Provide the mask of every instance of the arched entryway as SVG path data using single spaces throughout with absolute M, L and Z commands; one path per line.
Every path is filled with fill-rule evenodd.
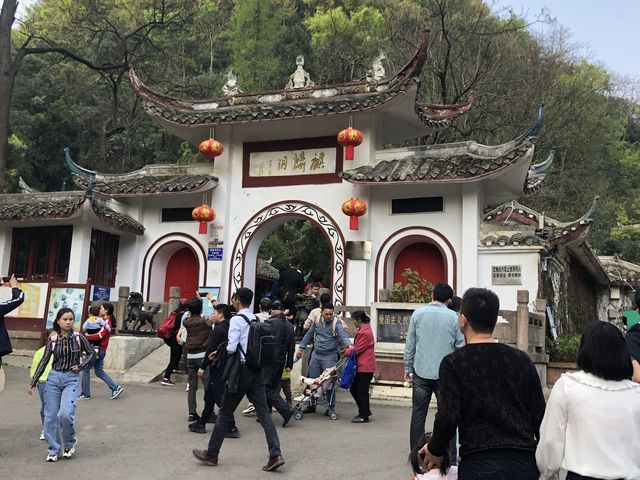
M 242 286 L 255 290 L 256 267 L 258 250 L 263 240 L 275 229 L 289 220 L 299 218 L 313 222 L 319 229 L 330 246 L 332 259 L 330 287 L 332 291 L 332 297 L 335 304 L 343 305 L 345 296 L 344 280 L 345 254 L 345 241 L 335 221 L 324 211 L 315 205 L 300 201 L 278 202 L 266 207 L 256 214 L 247 222 L 241 231 L 234 245 L 229 282 L 229 293 Z
M 143 263 L 141 290 L 146 301 L 167 301 L 170 286 L 177 286 L 181 287 L 181 296 L 192 297 L 197 287 L 205 284 L 207 263 L 204 247 L 195 239 L 187 234 L 179 233 L 173 233 L 157 239 L 149 248 L 144 256 Z
M 180 287 L 182 296 L 190 298 L 194 295 L 198 287 L 198 265 L 196 256 L 190 248 L 184 247 L 174 253 L 170 258 L 167 264 L 165 278 L 164 302 L 169 300 L 169 292 L 171 287 Z
M 434 284 L 446 282 L 445 261 L 441 252 L 433 243 L 427 242 L 417 242 L 407 246 L 399 252 L 395 260 L 393 279 L 394 284 L 399 282 L 404 284 L 406 280 L 402 275 L 405 269 L 409 268 L 417 272 L 421 278 L 425 279 Z

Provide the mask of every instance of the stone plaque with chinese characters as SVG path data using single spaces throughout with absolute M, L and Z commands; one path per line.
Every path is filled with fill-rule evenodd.
M 413 310 L 381 308 L 377 310 L 377 342 L 390 343 L 404 343 L 406 340 L 408 328 Z
M 326 148 L 315 148 L 279 151 L 251 152 L 250 157 L 249 175 L 253 177 L 292 176 L 326 174 L 330 174 L 336 172 L 336 149 L 328 147 Z
M 522 265 L 492 265 L 492 285 L 522 285 Z

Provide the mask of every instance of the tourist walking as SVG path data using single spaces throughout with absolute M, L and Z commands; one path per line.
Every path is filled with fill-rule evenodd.
M 461 303 L 460 326 L 468 344 L 443 358 L 439 369 L 440 397 L 431 439 L 421 451 L 427 470 L 440 466 L 458 428 L 460 439 L 460 462 L 458 472 L 459 480 L 476 480 L 480 478 L 508 480 L 538 480 L 535 452 L 540 424 L 544 415 L 545 403 L 539 376 L 527 353 L 497 342 L 492 335 L 498 317 L 499 301 L 495 293 L 487 289 L 471 288 L 465 292 Z
M 561 469 L 568 470 L 566 480 L 589 479 L 640 479 L 640 385 L 631 381 L 633 370 L 623 335 L 615 326 L 606 322 L 594 321 L 585 328 L 581 338 L 577 362 L 580 371 L 563 374 L 553 387 L 540 429 L 540 439 L 536 453 L 536 458 L 541 480 L 557 479 Z
M 633 375 L 632 380 L 637 383 L 640 383 L 640 323 L 637 323 L 627 330 L 625 338 L 626 342 L 631 358 L 633 369 Z M 636 309 L 640 314 L 640 288 L 635 293 L 635 299 Z
M 53 362 L 53 357 L 51 357 L 38 381 L 37 386 L 41 404 L 40 415 L 42 428 L 40 438 L 40 440 L 45 440 L 44 431 L 44 417 L 45 397 L 44 399 L 46 381 Z M 35 352 L 30 370 L 30 377 L 34 376 L 37 368 L 44 354 L 45 346 L 43 346 Z M 56 333 L 54 330 L 47 330 L 46 337 L 47 338 Z
M 88 332 L 85 336 L 89 342 L 98 342 L 98 349 L 97 354 L 93 363 L 83 370 L 82 375 L 82 389 L 81 394 L 78 398 L 82 400 L 87 400 L 91 398 L 90 379 L 90 372 L 92 367 L 97 377 L 103 381 L 111 391 L 111 399 L 117 399 L 123 391 L 125 389 L 112 379 L 104 370 L 104 362 L 111 334 L 115 325 L 114 308 L 113 304 L 109 303 L 103 303 L 99 309 L 99 314 L 103 321 L 103 324 L 97 333 L 89 334 Z
M 6 329 L 4 316 L 19 306 L 24 302 L 24 292 L 19 288 L 19 284 L 14 275 L 12 275 L 9 280 L 9 286 L 11 287 L 12 293 L 11 299 L 1 302 L 0 303 L 0 392 L 4 391 L 5 379 L 4 371 L 2 368 L 2 357 L 11 353 L 12 352 L 12 348 L 7 329 Z
M 295 340 L 294 329 L 290 322 L 286 320 L 283 310 L 283 304 L 279 301 L 274 301 L 271 305 L 271 316 L 267 321 L 273 325 L 276 348 L 276 358 L 273 364 L 263 369 L 267 404 L 269 411 L 273 408 L 283 417 L 283 427 L 286 427 L 295 412 L 280 395 L 282 380 L 282 375 L 285 368 L 292 369 L 295 349 Z
M 319 377 L 323 370 L 334 366 L 339 358 L 341 349 L 352 345 L 345 331 L 339 318 L 334 313 L 334 305 L 329 303 L 324 305 L 320 320 L 312 323 L 302 340 L 296 354 L 298 358 L 302 358 L 303 353 L 311 341 L 314 341 L 314 347 L 309 363 L 308 376 L 314 378 Z M 328 387 L 325 393 L 328 405 L 325 414 L 329 416 L 334 413 L 336 400 L 335 382 L 328 382 Z M 314 413 L 317 407 L 312 404 L 305 408 L 304 413 Z
M 170 360 L 164 372 L 163 377 L 160 383 L 164 386 L 172 386 L 176 384 L 171 379 L 173 371 L 177 369 L 183 352 L 183 347 L 178 341 L 176 337 L 182 323 L 183 314 L 188 310 L 188 304 L 189 300 L 186 298 L 180 298 L 178 307 L 172 314 L 175 320 L 170 332 L 168 332 L 168 338 L 163 339 L 164 343 L 170 348 Z
M 421 437 L 425 431 L 425 424 L 428 410 L 432 395 L 435 394 L 440 408 L 439 387 L 439 367 L 443 358 L 464 345 L 464 338 L 458 326 L 458 318 L 456 313 L 448 308 L 454 295 L 453 289 L 448 284 L 436 284 L 433 289 L 432 302 L 425 306 L 414 310 L 409 323 L 405 345 L 404 357 L 405 381 L 412 383 L 412 411 L 410 427 L 410 448 L 414 449 L 419 443 Z M 451 458 L 454 463 L 456 457 L 454 447 L 452 446 Z
M 285 310 L 293 311 L 295 307 L 296 295 L 303 292 L 305 285 L 304 275 L 299 269 L 300 261 L 296 258 L 292 258 L 289 267 L 282 272 L 278 280 L 278 291 Z
M 45 346 L 45 350 L 32 378 L 27 391 L 31 396 L 50 359 L 53 355 L 53 363 L 47 379 L 45 390 L 44 428 L 45 438 L 48 444 L 47 462 L 57 462 L 61 453 L 64 458 L 71 458 L 75 452 L 77 443 L 75 414 L 77 393 L 79 385 L 79 372 L 94 361 L 96 354 L 93 347 L 84 336 L 73 330 L 74 318 L 73 309 L 63 308 L 57 312 L 53 325 L 56 334 L 49 337 Z M 62 432 L 62 443 L 59 437 Z M 82 352 L 86 353 L 83 359 Z
M 188 421 L 193 422 L 199 419 L 197 412 L 197 401 L 196 397 L 198 389 L 198 377 L 197 373 L 202 364 L 207 348 L 212 326 L 212 322 L 210 318 L 201 317 L 202 309 L 202 301 L 199 297 L 195 297 L 188 304 L 188 309 L 190 316 L 184 320 L 183 325 L 187 333 L 186 340 L 188 385 L 187 395 L 188 411 Z M 206 389 L 209 382 L 209 370 L 207 369 L 202 377 L 203 390 Z
M 358 329 L 354 339 L 354 345 L 345 351 L 345 355 L 351 355 L 351 348 L 355 349 L 355 353 L 357 362 L 357 372 L 350 388 L 350 392 L 358 407 L 358 414 L 352 418 L 351 423 L 368 423 L 371 415 L 369 397 L 369 388 L 375 372 L 377 368 L 375 354 L 375 342 L 373 332 L 370 325 L 370 318 L 362 309 L 352 312 L 351 317 L 355 325 Z
M 245 353 L 247 349 L 249 333 L 249 323 L 243 316 L 250 320 L 257 320 L 250 307 L 253 297 L 253 293 L 249 288 L 240 287 L 232 298 L 232 302 L 238 313 L 231 318 L 228 336 L 227 352 L 229 356 L 227 368 L 226 383 L 222 403 L 216 423 L 206 450 L 192 450 L 193 456 L 200 461 L 211 466 L 217 466 L 220 449 L 233 418 L 233 414 L 241 401 L 246 396 L 255 407 L 260 424 L 264 431 L 268 446 L 269 458 L 267 463 L 261 469 L 265 471 L 274 471 L 286 463 L 281 454 L 279 438 L 266 403 L 265 388 L 261 369 L 250 368 L 245 361 Z

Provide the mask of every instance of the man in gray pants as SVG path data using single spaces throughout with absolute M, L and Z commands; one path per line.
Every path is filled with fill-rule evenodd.
M 312 323 L 302 340 L 299 349 L 296 354 L 298 358 L 302 357 L 303 352 L 315 336 L 313 353 L 312 353 L 309 365 L 309 377 L 315 378 L 319 376 L 324 369 L 332 367 L 335 365 L 340 355 L 340 347 L 344 348 L 350 345 L 351 343 L 343 327 L 342 323 L 334 313 L 334 306 L 330 303 L 323 305 L 320 319 Z M 336 397 L 333 384 L 330 384 L 330 388 L 326 393 L 328 404 L 328 409 L 326 413 L 329 416 L 335 409 Z M 315 411 L 315 406 L 311 406 L 306 409 L 304 413 L 311 413 Z

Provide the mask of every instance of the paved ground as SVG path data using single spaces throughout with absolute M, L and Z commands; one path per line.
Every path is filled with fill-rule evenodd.
M 191 455 L 192 448 L 205 448 L 209 435 L 192 434 L 187 430 L 186 413 L 186 394 L 182 386 L 163 387 L 158 384 L 142 385 L 126 385 L 124 393 L 116 400 L 109 400 L 108 389 L 99 380 L 92 383 L 92 400 L 80 402 L 77 412 L 78 448 L 73 459 L 62 459 L 56 463 L 45 463 L 46 443 L 40 440 L 39 397 L 27 395 L 28 369 L 6 366 L 7 388 L 0 395 L 0 478 L 38 479 L 53 474 L 58 478 L 79 478 L 91 476 L 103 480 L 153 479 L 270 478 L 324 480 L 328 478 L 382 480 L 409 479 L 411 474 L 407 459 L 410 408 L 373 405 L 374 419 L 370 424 L 353 425 L 348 421 L 355 413 L 355 405 L 347 391 L 340 391 L 337 410 L 341 417 L 334 422 L 321 415 L 309 415 L 300 421 L 292 420 L 290 426 L 282 430 L 280 415 L 274 414 L 286 463 L 277 473 L 262 472 L 259 467 L 265 463 L 268 455 L 262 430 L 253 418 L 238 416 L 238 426 L 242 434 L 241 439 L 227 439 L 223 445 L 218 468 L 200 465 Z M 433 411 L 427 419 L 433 421 Z

